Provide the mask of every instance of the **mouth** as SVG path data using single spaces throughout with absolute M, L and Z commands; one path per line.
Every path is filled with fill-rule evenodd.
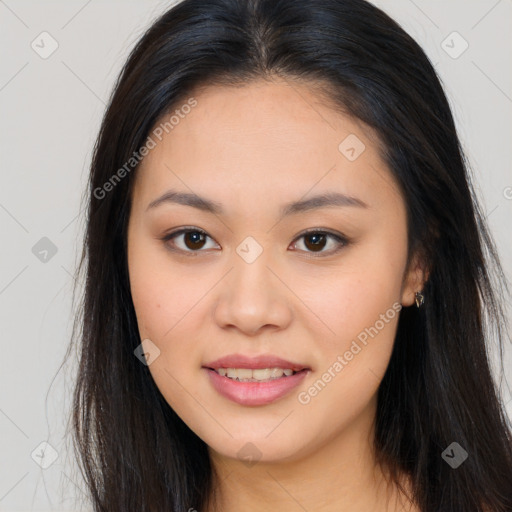
M 235 354 L 214 361 L 203 366 L 203 370 L 208 373 L 210 383 L 215 391 L 225 398 L 244 406 L 258 406 L 270 404 L 284 397 L 300 384 L 307 375 L 311 372 L 311 368 L 301 364 L 288 361 L 272 356 L 245 357 Z

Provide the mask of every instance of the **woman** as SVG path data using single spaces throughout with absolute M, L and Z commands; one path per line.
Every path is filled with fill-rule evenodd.
M 210 2 L 184 0 L 157 20 L 134 48 L 117 82 L 98 137 L 90 174 L 87 231 L 81 265 L 87 277 L 81 323 L 81 360 L 74 398 L 73 433 L 95 511 L 289 510 L 414 511 L 504 511 L 512 509 L 512 457 L 510 427 L 491 374 L 485 346 L 491 331 L 501 343 L 507 328 L 500 302 L 506 283 L 491 238 L 474 195 L 447 100 L 432 65 L 418 45 L 388 16 L 364 0 L 217 0 Z

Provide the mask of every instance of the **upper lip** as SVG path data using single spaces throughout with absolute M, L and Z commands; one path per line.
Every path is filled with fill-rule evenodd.
M 204 367 L 213 369 L 224 368 L 234 368 L 257 369 L 274 368 L 291 369 L 295 371 L 300 371 L 304 369 L 310 369 L 305 365 L 289 361 L 273 355 L 262 355 L 250 357 L 239 354 L 230 354 L 203 365 Z

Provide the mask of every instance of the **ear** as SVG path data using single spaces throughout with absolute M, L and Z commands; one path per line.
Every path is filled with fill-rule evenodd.
M 423 290 L 424 286 L 427 281 L 429 276 L 429 272 L 423 257 L 421 253 L 417 252 L 411 259 L 409 266 L 404 275 L 401 293 L 401 303 L 403 307 L 415 305 L 415 293 Z

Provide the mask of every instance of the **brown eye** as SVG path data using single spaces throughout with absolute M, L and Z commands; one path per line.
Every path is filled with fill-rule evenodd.
M 319 233 L 315 233 L 313 234 L 309 234 L 304 237 L 305 241 L 305 246 L 309 249 L 315 252 L 320 251 L 325 247 L 326 243 L 326 235 Z
M 169 234 L 162 238 L 163 241 L 167 243 L 172 250 L 180 250 L 184 252 L 205 252 L 201 251 L 205 246 L 210 238 L 205 232 L 199 229 L 184 228 Z
M 318 253 L 320 256 L 325 254 L 326 255 L 333 254 L 348 244 L 349 240 L 343 236 L 334 233 L 318 230 L 310 230 L 297 238 L 296 240 L 304 239 L 303 244 L 305 248 L 300 250 L 307 253 Z M 299 242 L 295 242 L 294 246 L 300 245 Z M 324 250 L 325 246 L 329 249 Z
M 205 242 L 205 235 L 196 231 L 188 232 L 184 233 L 184 240 L 185 244 L 189 249 L 193 250 L 202 248 Z

